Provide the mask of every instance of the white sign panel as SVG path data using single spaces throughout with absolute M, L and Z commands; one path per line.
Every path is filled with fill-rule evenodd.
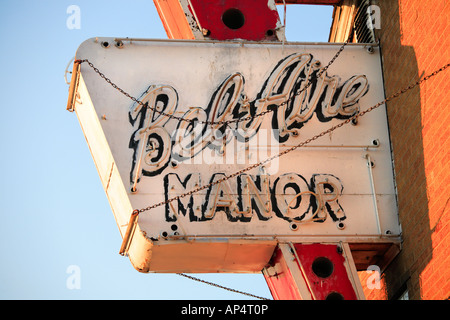
M 398 240 L 399 231 L 389 137 L 385 108 L 381 107 L 352 122 L 302 147 L 277 157 L 277 155 L 383 100 L 384 96 L 379 49 L 367 50 L 364 46 L 349 44 L 326 72 L 320 72 L 339 50 L 340 44 L 268 44 L 244 42 L 218 42 L 138 40 L 124 41 L 118 47 L 112 38 L 89 39 L 78 48 L 76 59 L 87 59 L 93 64 L 82 63 L 75 108 L 91 150 L 121 233 L 125 234 L 131 212 L 162 202 L 167 203 L 139 214 L 136 232 L 131 236 L 129 252 L 148 248 L 156 264 L 156 246 L 183 244 L 183 252 L 189 252 L 187 244 L 239 243 L 262 244 L 268 247 L 262 255 L 269 256 L 275 241 L 345 241 L 349 242 L 388 241 Z M 138 103 L 112 87 L 99 73 L 130 95 L 143 103 Z M 146 265 L 137 269 L 159 271 L 174 270 L 167 266 L 153 267 Z M 272 161 L 248 171 L 240 171 L 272 157 Z M 216 269 L 245 271 L 245 266 L 237 268 L 221 265 Z M 233 178 L 223 179 L 240 170 Z M 188 191 L 203 189 L 185 196 Z M 181 195 L 177 200 L 167 201 Z

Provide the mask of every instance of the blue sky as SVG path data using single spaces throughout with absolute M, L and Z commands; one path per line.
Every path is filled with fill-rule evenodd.
M 115 0 L 80 0 L 64 1 L 0 0 L 0 38 L 2 42 L 0 53 L 0 145 L 2 152 L 0 159 L 0 253 L 0 299 L 246 299 L 246 296 L 216 288 L 171 274 L 143 274 L 136 271 L 127 259 L 118 254 L 121 238 L 87 145 L 75 114 L 66 111 L 68 88 L 63 77 L 66 66 L 84 40 L 97 36 L 151 38 L 166 39 L 167 37 L 152 0 L 119 1 Z M 327 42 L 331 21 L 332 6 L 300 6 L 287 6 L 287 40 L 292 41 Z M 202 274 L 195 276 L 235 289 L 270 298 L 270 293 L 262 274 Z M 80 7 L 80 29 L 67 29 L 66 22 L 70 15 L 66 11 L 71 4 Z M 71 289 L 66 284 L 72 274 L 66 272 L 71 265 L 79 269 L 79 288 Z

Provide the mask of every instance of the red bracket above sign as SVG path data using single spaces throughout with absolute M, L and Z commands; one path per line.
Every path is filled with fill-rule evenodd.
M 191 5 L 190 10 L 194 15 L 202 29 L 204 35 L 212 39 L 219 40 L 240 39 L 261 41 L 259 40 L 277 40 L 276 35 L 277 28 L 281 26 L 279 22 L 279 15 L 273 2 L 271 7 L 271 1 L 251 1 L 229 0 L 189 0 Z
M 284 37 L 284 31 L 276 7 L 274 0 L 252 1 L 228 0 L 154 0 L 155 4 L 167 33 L 169 38 L 176 39 L 225 40 L 240 39 L 254 41 L 281 41 Z
M 284 29 L 277 11 L 276 5 L 298 4 L 337 5 L 341 0 L 259 0 L 255 1 L 231 0 L 153 0 L 167 34 L 170 39 L 226 40 L 239 39 L 254 41 L 282 41 L 284 37 Z

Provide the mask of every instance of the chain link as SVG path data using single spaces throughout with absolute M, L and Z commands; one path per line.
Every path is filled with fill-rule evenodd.
M 232 292 L 241 294 L 245 295 L 262 300 L 270 300 L 270 299 L 263 297 L 255 295 L 241 291 L 223 286 L 219 285 L 215 283 L 200 279 L 183 273 L 177 273 L 177 275 L 185 277 L 192 280 L 206 284 L 212 286 L 222 289 L 224 289 Z

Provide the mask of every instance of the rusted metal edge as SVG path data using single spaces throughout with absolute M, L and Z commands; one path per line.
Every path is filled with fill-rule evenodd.
M 185 235 L 171 235 L 167 237 L 170 240 L 183 240 L 190 239 L 194 240 L 205 239 L 226 239 L 231 238 L 235 239 L 252 240 L 256 239 L 259 240 L 276 240 L 280 242 L 293 241 L 290 239 L 298 239 L 302 242 L 318 242 L 316 241 L 325 242 L 335 242 L 336 239 L 342 240 L 343 239 L 350 243 L 356 242 L 369 243 L 371 242 L 376 243 L 380 242 L 383 243 L 401 243 L 401 235 L 397 234 L 390 234 L 386 235 L 376 234 L 340 235 L 335 234 L 331 235 L 303 235 L 281 234 L 277 235 L 263 234 L 257 235 L 249 234 L 243 235 L 223 234 L 219 235 L 195 234 L 187 234 Z M 356 241 L 353 239 L 360 239 L 360 241 Z
M 112 39 L 116 42 L 131 42 L 129 43 L 138 42 L 153 42 L 176 43 L 184 43 L 213 44 L 224 44 L 228 45 L 233 44 L 238 46 L 253 45 L 274 45 L 283 46 L 282 42 L 272 41 L 255 41 L 238 39 L 226 40 L 218 40 L 208 39 L 204 40 L 194 39 L 166 39 L 144 38 L 115 37 L 114 37 L 101 37 L 107 39 Z M 287 41 L 284 45 L 293 46 L 337 46 L 341 45 L 346 41 L 338 42 L 311 42 L 291 41 Z M 378 47 L 380 43 L 348 43 L 347 46 L 362 47 Z
M 119 254 L 123 256 L 127 254 L 129 246 L 130 246 L 132 236 L 135 230 L 136 225 L 139 212 L 138 210 L 134 210 L 131 215 L 130 218 L 125 235 L 124 235 L 121 247 L 119 253 Z
M 79 60 L 75 60 L 73 64 L 73 68 L 69 91 L 68 101 L 66 109 L 66 110 L 73 113 L 76 100 L 77 93 L 79 81 L 80 69 L 80 64 Z

